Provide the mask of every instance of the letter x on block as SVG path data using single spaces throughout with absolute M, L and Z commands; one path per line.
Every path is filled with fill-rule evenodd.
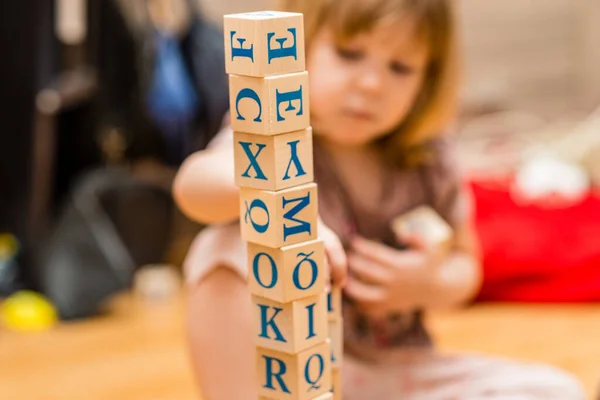
M 234 132 L 235 179 L 237 186 L 276 191 L 312 182 L 313 176 L 312 128 L 275 136 L 267 136 L 237 132 Z
M 224 19 L 224 36 L 226 63 L 226 73 L 239 75 L 259 77 L 305 71 L 305 52 L 303 18 L 302 14 L 296 13 L 267 11 L 226 15 Z
M 240 188 L 240 214 L 241 236 L 244 241 L 262 245 L 271 248 L 278 248 L 318 239 L 317 225 L 318 211 L 317 184 L 313 183 L 303 185 L 279 191 L 273 191 L 245 188 Z
M 249 290 L 252 294 L 283 303 L 316 295 L 324 292 L 327 276 L 326 272 L 324 243 L 320 240 L 314 240 L 280 248 L 271 248 L 251 243 L 247 243 L 247 253 L 249 270 L 248 283 Z M 332 304 L 330 295 L 328 295 L 328 305 Z

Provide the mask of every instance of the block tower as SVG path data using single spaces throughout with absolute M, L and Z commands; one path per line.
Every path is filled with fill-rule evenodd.
M 308 74 L 305 68 L 304 27 L 302 14 L 268 11 L 224 15 L 226 71 L 229 75 L 231 124 L 234 134 L 235 179 L 240 189 L 240 221 L 242 238 L 247 243 L 248 265 L 248 284 L 252 297 L 259 397 L 263 399 L 325 400 L 334 398 L 336 374 L 332 372 L 332 365 L 339 367 L 339 360 L 335 352 L 341 345 L 338 329 L 332 338 L 329 334 L 329 325 L 335 327 L 339 317 L 339 290 L 326 291 L 325 249 L 317 230 L 318 210 L 317 186 L 314 182 L 313 166 L 312 131 L 310 124 Z

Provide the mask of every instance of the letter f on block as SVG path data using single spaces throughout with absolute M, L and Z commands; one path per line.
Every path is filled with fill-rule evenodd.
M 255 179 L 264 180 L 268 180 L 264 174 L 257 160 L 259 156 L 262 151 L 266 146 L 265 144 L 255 144 L 258 148 L 255 154 L 251 151 L 252 142 L 238 142 L 243 149 L 247 157 L 249 162 L 249 166 L 241 176 L 243 177 L 250 178 L 249 172 L 252 168 L 256 173 Z

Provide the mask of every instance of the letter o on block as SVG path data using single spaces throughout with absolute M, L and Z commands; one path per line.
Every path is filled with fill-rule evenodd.
M 325 288 L 326 272 L 324 243 L 320 240 L 314 240 L 280 248 L 271 248 L 251 243 L 247 243 L 247 252 L 249 271 L 248 287 L 251 293 L 265 298 L 284 303 L 323 293 Z

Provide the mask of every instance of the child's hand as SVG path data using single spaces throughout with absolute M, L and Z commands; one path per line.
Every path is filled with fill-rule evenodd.
M 329 267 L 328 272 L 334 285 L 339 286 L 344 286 L 347 274 L 347 262 L 346 253 L 340 240 L 336 233 L 323 223 L 323 222 L 319 217 L 319 237 L 324 243 L 326 256 Z
M 410 250 L 398 250 L 383 244 L 358 237 L 353 240 L 348 257 L 349 274 L 344 292 L 359 304 L 362 311 L 373 317 L 380 317 L 392 312 L 409 311 L 422 304 L 428 295 L 440 261 L 438 256 L 426 250 L 425 244 L 415 236 L 404 241 L 410 243 Z

